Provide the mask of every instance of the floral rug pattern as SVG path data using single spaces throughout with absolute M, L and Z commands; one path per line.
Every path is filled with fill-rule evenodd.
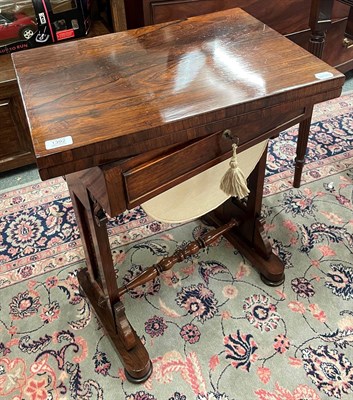
M 353 138 L 352 134 L 353 126 L 352 118 L 353 102 L 353 96 L 349 94 L 338 98 L 315 106 L 307 149 L 306 164 L 303 171 L 302 182 L 307 183 L 312 182 L 320 178 L 338 173 L 352 167 L 353 149 Z M 270 142 L 267 163 L 267 169 L 265 191 L 265 196 L 274 193 L 292 188 L 293 176 L 293 161 L 295 157 L 298 125 L 281 133 L 278 138 Z
M 341 131 L 351 134 L 349 111 L 353 106 L 349 97 L 322 105 L 312 140 L 312 149 L 328 145 L 322 157 L 309 153 L 307 183 L 299 189 L 292 189 L 289 184 L 292 174 L 286 175 L 288 166 L 282 145 L 274 143 L 271 152 L 279 168 L 269 165 L 263 212 L 274 249 L 286 264 L 286 281 L 277 289 L 265 286 L 256 272 L 238 252 L 223 238 L 197 255 L 189 258 L 143 288 L 138 288 L 125 295 L 123 300 L 131 323 L 146 345 L 153 362 L 153 375 L 143 385 L 133 385 L 126 380 L 122 366 L 85 298 L 80 295 L 75 274 L 76 269 L 84 265 L 78 232 L 64 182 L 59 179 L 0 194 L 0 288 L 0 398 L 19 400 L 55 399 L 190 400 L 287 400 L 352 399 L 353 394 L 353 171 L 350 167 L 349 142 Z M 109 222 L 109 233 L 119 285 L 129 281 L 140 271 L 185 245 L 210 229 L 198 221 L 175 227 L 150 220 L 141 209 L 134 209 Z M 342 111 L 340 119 L 329 117 L 338 107 Z M 329 174 L 327 157 L 336 164 Z M 295 131 L 289 130 L 282 137 L 291 139 Z M 320 144 L 320 134 L 327 143 Z

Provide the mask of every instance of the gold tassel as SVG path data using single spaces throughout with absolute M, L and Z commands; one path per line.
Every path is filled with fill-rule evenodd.
M 223 177 L 220 184 L 220 188 L 228 195 L 232 196 L 237 197 L 241 199 L 247 196 L 250 192 L 247 185 L 246 179 L 242 171 L 238 165 L 237 155 L 236 151 L 238 146 L 234 142 L 232 146 L 233 150 L 233 155 L 231 159 L 229 164 L 230 166 L 228 170 Z

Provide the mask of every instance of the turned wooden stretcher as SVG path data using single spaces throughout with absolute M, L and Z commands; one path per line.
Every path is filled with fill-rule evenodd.
M 142 275 L 125 287 L 117 287 L 106 226 L 106 215 L 113 217 L 144 202 L 148 208 L 152 199 L 227 160 L 232 154 L 232 141 L 224 133 L 231 131 L 238 142 L 240 153 L 251 149 L 287 128 L 308 118 L 314 104 L 339 96 L 345 77 L 326 64 L 238 8 L 203 16 L 14 54 L 13 58 L 26 110 L 40 174 L 43 180 L 65 174 L 70 191 L 85 252 L 87 267 L 77 273 L 82 290 L 92 305 L 124 366 L 128 380 L 141 382 L 147 379 L 152 369 L 148 353 L 128 321 L 121 298 L 126 291 L 155 277 L 188 255 L 207 245 L 221 234 L 225 235 L 253 265 L 268 284 L 280 284 L 284 278 L 283 262 L 272 252 L 270 242 L 264 232 L 261 207 L 266 161 L 266 142 L 255 161 L 248 176 L 249 195 L 246 199 L 226 198 L 203 218 L 220 228 L 198 241 L 191 243 L 184 252 L 178 252 L 146 270 Z

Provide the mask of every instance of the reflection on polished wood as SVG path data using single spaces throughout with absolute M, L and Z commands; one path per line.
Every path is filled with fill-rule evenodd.
M 29 122 L 39 170 L 43 179 L 65 174 L 70 191 L 85 252 L 87 268 L 78 272 L 79 282 L 119 355 L 129 380 L 139 382 L 146 380 L 151 372 L 151 363 L 147 351 L 127 319 L 121 297 L 127 288 L 118 288 L 106 228 L 106 214 L 113 217 L 163 192 L 230 157 L 232 153 L 231 142 L 222 134 L 226 129 L 239 138 L 240 152 L 309 117 L 314 104 L 339 96 L 344 76 L 238 8 L 227 11 L 95 38 L 14 54 L 13 58 Z M 251 191 L 246 201 L 229 200 L 204 218 L 210 223 L 228 228 L 225 234 L 258 270 L 266 283 L 279 284 L 285 279 L 283 263 L 273 252 L 264 230 L 261 209 L 266 156 L 265 152 L 247 181 Z M 170 266 L 183 255 L 177 254 L 148 270 L 130 286 L 143 282 Z M 192 253 L 200 244 L 193 244 L 186 250 Z M 224 231 L 224 227 L 209 237 Z
M 326 92 L 329 85 L 335 90 L 335 79 L 319 83 L 314 74 L 320 72 L 330 72 L 337 79 L 343 79 L 333 68 L 312 58 L 309 54 L 245 13 L 225 11 L 200 17 L 204 23 L 198 25 L 198 17 L 190 18 L 187 23 L 173 22 L 120 33 L 118 37 L 114 34 L 13 54 L 20 85 L 31 128 L 38 165 L 43 178 L 51 177 L 134 155 L 160 147 L 188 141 L 206 134 L 201 132 L 205 125 L 221 119 L 215 110 L 224 110 L 221 117 L 229 119 L 229 123 L 238 124 L 237 117 L 249 102 L 248 111 L 263 109 L 264 98 L 268 108 L 282 103 L 287 94 L 281 92 L 284 86 L 292 88 L 292 98 L 300 103 L 314 81 Z M 73 137 L 73 144 L 49 150 L 45 148 L 45 142 L 63 137 L 66 133 Z M 256 52 L 249 53 L 249 47 L 256 45 Z M 31 68 L 39 58 L 44 60 L 35 67 Z M 55 70 L 49 68 L 49 61 L 56 66 Z

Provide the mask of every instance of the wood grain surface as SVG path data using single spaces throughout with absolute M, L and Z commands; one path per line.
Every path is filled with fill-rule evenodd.
M 44 178 L 69 173 L 142 153 L 146 151 L 191 140 L 208 132 L 198 133 L 194 128 L 264 108 L 304 99 L 310 104 L 337 96 L 344 80 L 344 76 L 240 9 L 232 9 L 185 20 L 162 24 L 13 54 L 13 59 L 31 131 L 38 166 Z M 47 150 L 45 142 L 71 135 L 73 144 Z M 314 74 L 324 72 L 330 74 L 328 79 L 317 79 Z M 314 102 L 310 97 L 319 95 Z

